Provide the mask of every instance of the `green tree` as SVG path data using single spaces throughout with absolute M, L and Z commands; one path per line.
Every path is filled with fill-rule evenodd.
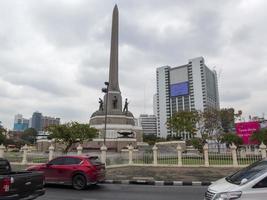
M 7 132 L 6 129 L 1 126 L 0 127 L 0 144 L 3 144 L 4 143 L 6 138 L 5 133 Z
M 250 140 L 254 142 L 262 143 L 263 142 L 266 146 L 267 142 L 267 129 L 265 128 L 263 129 L 259 129 L 261 130 L 256 131 L 250 136 Z
M 157 137 L 156 135 L 144 135 L 143 137 L 143 141 L 149 144 L 149 145 L 153 145 L 158 142 L 162 142 L 167 140 L 164 138 Z
M 169 141 L 175 141 L 180 140 L 183 138 L 180 136 L 169 134 L 168 134 L 166 140 Z
M 49 138 L 53 139 L 57 142 L 65 144 L 66 146 L 64 150 L 65 153 L 68 152 L 72 145 L 76 143 L 82 143 L 87 140 L 91 140 L 96 137 L 98 132 L 97 129 L 93 128 L 88 124 L 81 124 L 77 122 L 70 122 L 65 124 L 59 125 L 53 125 L 48 127 L 47 129 L 50 133 Z
M 198 137 L 192 138 L 193 139 L 187 141 L 187 145 L 190 146 L 191 146 L 191 145 L 201 153 L 203 152 L 203 147 L 206 143 L 206 142 L 209 137 L 207 134 L 203 134 L 202 137 Z
M 36 137 L 38 133 L 37 132 L 34 128 L 29 128 L 25 130 L 21 135 L 21 139 L 24 141 L 26 142 L 24 143 L 30 144 L 34 144 L 36 140 Z
M 233 142 L 237 147 L 243 144 L 243 142 L 242 138 L 237 135 L 234 133 L 226 133 L 222 134 L 222 136 L 221 141 L 226 144 L 227 147 L 229 147 Z
M 181 137 L 183 133 L 189 133 L 193 135 L 197 134 L 196 133 L 196 123 L 198 122 L 198 118 L 199 116 L 197 111 L 181 111 L 174 113 L 172 117 L 169 120 L 168 118 L 167 124 L 168 128 L 169 128 L 177 134 L 175 135 Z
M 221 128 L 220 115 L 220 111 L 215 109 L 208 109 L 210 110 L 206 110 L 203 112 L 204 124 L 205 130 L 205 134 L 209 135 L 210 136 L 216 134 Z
M 220 113 L 221 125 L 224 132 L 227 133 L 231 132 L 231 131 L 234 127 L 235 117 L 235 113 L 233 112 L 235 112 L 233 108 L 224 108 L 220 110 Z
M 232 131 L 234 127 L 235 123 L 235 119 L 239 119 L 240 120 L 242 115 L 242 111 L 240 110 L 237 111 L 237 113 L 235 113 L 235 109 L 233 108 L 224 108 L 220 110 L 220 114 L 221 124 L 222 128 L 225 133 L 228 133 Z
M 202 138 L 192 138 L 191 141 L 192 146 L 196 149 L 201 153 L 203 152 L 203 147 L 205 143 L 204 144 Z
M 220 132 L 221 128 L 220 118 L 219 113 L 221 112 L 215 109 L 208 109 L 203 112 L 201 111 L 198 112 L 199 117 L 198 118 L 197 129 L 201 136 L 201 138 L 205 139 L 206 137 L 206 141 L 208 139 L 214 139 L 214 136 Z

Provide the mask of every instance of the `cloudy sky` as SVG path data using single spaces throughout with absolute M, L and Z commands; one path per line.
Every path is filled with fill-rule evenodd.
M 30 118 L 33 112 L 38 110 L 44 115 L 60 117 L 63 122 L 72 121 L 88 122 L 89 117 L 98 107 L 98 98 L 102 97 L 101 90 L 103 84 L 108 78 L 110 35 L 112 11 L 114 4 L 118 3 L 120 20 L 119 73 L 120 85 L 123 98 L 127 97 L 130 101 L 129 108 L 137 118 L 140 113 L 152 113 L 153 97 L 155 90 L 155 74 L 156 68 L 165 65 L 176 66 L 188 63 L 188 59 L 200 56 L 204 57 L 207 65 L 212 69 L 216 69 L 219 75 L 219 90 L 221 102 L 221 107 L 232 107 L 243 110 L 245 116 L 267 114 L 267 28 L 266 24 L 267 14 L 267 1 L 261 0 L 146 0 L 139 1 L 129 0 L 107 0 L 103 1 L 95 0 L 2 0 L 0 4 L 0 119 L 5 127 L 12 128 L 15 113 L 22 113 L 26 118 Z

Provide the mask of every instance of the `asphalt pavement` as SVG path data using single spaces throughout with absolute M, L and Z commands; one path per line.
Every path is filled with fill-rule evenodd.
M 140 200 L 188 200 L 202 200 L 205 192 L 208 186 L 160 186 L 138 185 L 127 185 L 119 184 L 121 185 L 113 184 L 103 184 L 98 186 L 92 186 L 87 189 L 82 191 L 78 191 L 74 190 L 70 187 L 62 186 L 50 186 L 46 187 L 46 194 L 43 196 L 38 198 L 38 200 Z

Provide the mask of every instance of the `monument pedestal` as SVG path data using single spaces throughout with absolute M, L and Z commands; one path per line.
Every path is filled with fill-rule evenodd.
M 127 115 L 107 115 L 106 136 L 106 145 L 108 149 L 116 149 L 114 150 L 119 151 L 123 148 L 130 144 L 131 144 L 136 147 L 137 146 L 137 142 L 142 142 L 143 139 L 142 134 L 142 127 L 136 126 L 134 120 L 134 118 L 130 112 L 129 111 Z M 90 126 L 95 128 L 99 130 L 99 138 L 93 140 L 93 141 L 98 143 L 98 147 L 99 146 L 104 143 L 105 125 L 105 115 L 96 115 L 100 113 L 97 110 L 97 112 L 93 114 L 90 120 Z M 122 137 L 121 136 L 118 132 L 133 132 L 133 137 L 126 138 Z

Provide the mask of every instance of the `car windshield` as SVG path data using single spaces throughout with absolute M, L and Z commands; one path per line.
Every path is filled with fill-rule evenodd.
M 259 161 L 245 168 L 240 170 L 232 175 L 231 175 L 227 177 L 226 178 L 227 181 L 234 184 L 240 185 L 240 184 L 243 179 L 247 179 L 247 183 L 248 182 L 254 178 L 260 176 L 263 172 L 267 170 L 267 162 L 266 160 L 264 161 Z

